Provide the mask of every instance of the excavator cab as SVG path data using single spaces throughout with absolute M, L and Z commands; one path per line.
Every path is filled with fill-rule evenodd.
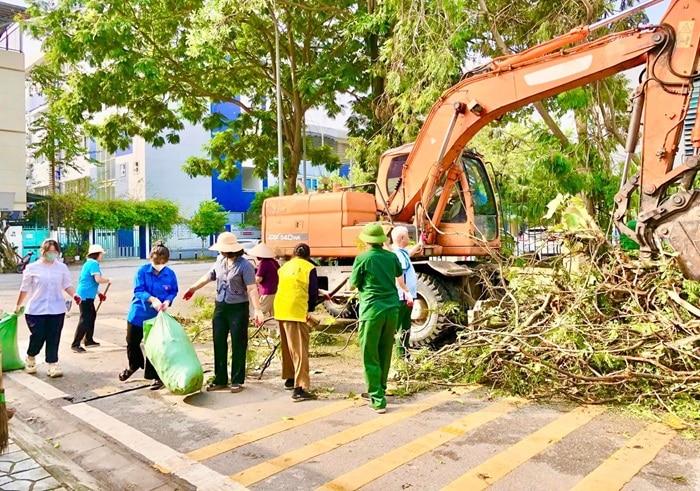
M 460 178 L 454 183 L 449 191 L 446 204 L 440 220 L 440 224 L 472 224 L 468 228 L 470 234 L 489 243 L 498 238 L 498 214 L 495 196 L 490 180 L 480 156 L 474 153 L 466 151 L 461 156 L 461 167 Z M 445 176 L 436 190 L 427 213 L 432 217 L 435 213 L 445 192 L 444 185 L 447 180 Z
M 433 234 L 423 234 L 426 256 L 475 256 L 486 255 L 499 247 L 499 218 L 494 189 L 480 154 L 472 150 L 464 150 L 455 161 L 450 170 L 442 172 L 431 195 L 420 196 L 418 206 L 405 200 L 403 194 L 406 183 L 415 186 L 426 177 L 424 173 L 415 173 L 405 165 L 413 147 L 411 143 L 388 151 L 382 157 L 378 176 L 377 203 L 387 202 L 384 213 L 399 221 L 415 223 L 418 231 L 432 230 Z

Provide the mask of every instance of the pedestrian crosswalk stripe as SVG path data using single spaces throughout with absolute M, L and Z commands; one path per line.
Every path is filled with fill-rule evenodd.
M 527 461 L 547 448 L 590 421 L 606 410 L 601 407 L 580 407 L 562 415 L 549 424 L 524 438 L 517 443 L 477 466 L 456 480 L 444 487 L 442 491 L 458 491 L 467 489 L 473 491 L 485 489 L 514 470 Z
M 316 490 L 337 491 L 347 491 L 357 489 L 448 442 L 500 417 L 516 409 L 518 403 L 523 404 L 527 402 L 521 399 L 507 398 L 502 401 L 494 403 L 455 422 L 441 428 L 383 455 L 352 471 L 347 473 L 320 487 Z
M 661 449 L 672 440 L 675 434 L 672 430 L 658 423 L 648 425 L 627 441 L 627 443 L 572 488 L 573 491 L 581 491 L 594 489 L 597 491 L 620 490 L 646 465 L 653 460 Z
M 247 444 L 305 424 L 327 416 L 329 416 L 355 406 L 362 405 L 362 401 L 354 399 L 346 399 L 335 403 L 326 405 L 296 416 L 292 418 L 276 422 L 266 426 L 242 433 L 237 434 L 230 438 L 192 451 L 186 454 L 189 457 L 200 462 L 230 451 Z
M 305 461 L 333 450 L 343 445 L 360 439 L 368 435 L 419 414 L 450 400 L 456 399 L 459 394 L 454 391 L 442 391 L 417 403 L 404 406 L 400 409 L 385 414 L 333 435 L 277 457 L 231 476 L 233 480 L 245 486 L 251 485 Z M 474 390 L 478 387 L 472 387 L 461 390 L 462 394 Z

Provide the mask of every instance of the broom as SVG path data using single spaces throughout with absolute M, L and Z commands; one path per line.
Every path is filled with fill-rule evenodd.
M 95 310 L 96 315 L 101 306 L 102 302 L 102 300 L 100 300 Z M 105 288 L 104 295 L 106 295 L 110 288 L 111 284 L 112 283 L 108 283 L 107 287 Z
M 0 346 L 0 454 L 6 452 L 9 447 L 9 439 L 8 416 L 6 405 L 5 396 L 2 380 L 2 350 Z

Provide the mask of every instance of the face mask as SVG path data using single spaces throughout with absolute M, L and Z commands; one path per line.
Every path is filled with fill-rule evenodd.
M 53 262 L 58 256 L 58 254 L 53 252 L 48 252 L 44 254 L 45 259 L 51 262 Z
M 165 264 L 152 264 L 152 266 L 156 271 L 160 272 L 165 266 Z

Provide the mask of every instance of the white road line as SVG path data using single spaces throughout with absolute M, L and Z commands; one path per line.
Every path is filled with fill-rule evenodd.
M 185 480 L 201 491 L 237 491 L 248 490 L 243 486 L 232 481 L 226 476 L 221 474 L 175 450 L 155 440 L 132 427 L 93 407 L 85 404 L 63 406 L 64 410 L 125 445 L 128 448 L 140 454 L 164 472 L 172 473 Z M 63 398 L 69 395 L 36 377 L 22 372 L 18 371 L 3 374 L 43 398 L 49 400 Z
M 2 376 L 6 376 L 27 388 L 36 394 L 48 400 L 57 399 L 69 396 L 66 393 L 43 381 L 35 376 L 19 371 L 5 372 Z
M 140 454 L 164 471 L 172 473 L 184 479 L 201 491 L 215 491 L 222 490 L 239 491 L 248 489 L 236 483 L 225 476 L 157 441 L 128 425 L 97 409 L 86 404 L 75 404 L 77 405 L 65 406 L 63 409 L 102 432 Z

